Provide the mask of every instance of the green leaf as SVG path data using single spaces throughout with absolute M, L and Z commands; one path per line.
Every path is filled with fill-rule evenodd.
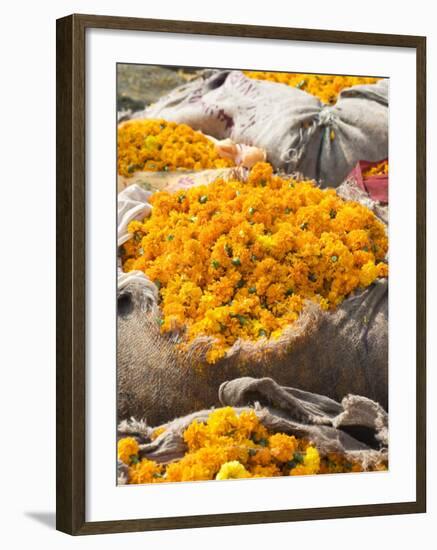
M 295 463 L 302 464 L 304 461 L 304 456 L 302 453 L 298 452 L 295 452 L 293 456 L 293 460 Z

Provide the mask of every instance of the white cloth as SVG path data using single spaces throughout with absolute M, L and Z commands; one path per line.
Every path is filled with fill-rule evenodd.
M 150 215 L 152 208 L 148 201 L 148 200 L 152 193 L 144 189 L 138 185 L 134 184 L 126 188 L 118 194 L 118 224 L 117 228 L 118 242 L 119 247 L 132 237 L 128 232 L 127 227 L 132 220 L 141 220 Z

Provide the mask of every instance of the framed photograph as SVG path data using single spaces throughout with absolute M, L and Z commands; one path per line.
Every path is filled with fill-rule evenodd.
M 426 511 L 425 247 L 426 185 L 426 37 L 82 15 L 70 15 L 57 21 L 57 529 L 73 535 L 414 513 Z

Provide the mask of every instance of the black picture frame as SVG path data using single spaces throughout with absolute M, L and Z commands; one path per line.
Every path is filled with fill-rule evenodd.
M 230 525 L 268 523 L 426 512 L 426 227 L 426 38 L 419 36 L 393 35 L 322 30 L 131 18 L 75 14 L 57 20 L 57 196 L 56 200 L 57 216 L 57 430 L 57 530 L 73 535 L 108 533 Z M 416 183 L 417 203 L 417 282 L 416 429 L 416 499 L 410 502 L 221 514 L 194 516 L 87 522 L 85 512 L 85 433 L 86 421 L 85 398 L 85 258 L 86 254 L 85 221 L 86 194 L 85 189 L 85 33 L 88 28 L 111 29 L 266 39 L 304 41 L 410 48 L 416 50 L 417 112 L 416 145 L 417 165 Z

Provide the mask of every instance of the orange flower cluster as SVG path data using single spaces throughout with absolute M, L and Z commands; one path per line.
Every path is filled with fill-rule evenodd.
M 344 89 L 352 86 L 364 84 L 372 84 L 378 81 L 378 78 L 335 75 L 310 74 L 294 73 L 269 72 L 255 71 L 244 71 L 247 76 L 251 78 L 270 81 L 280 83 L 299 88 L 317 97 L 325 104 L 334 104 L 337 100 L 339 93 Z
M 364 169 L 362 171 L 362 175 L 365 177 L 380 175 L 388 175 L 388 171 L 389 167 L 388 165 L 388 161 L 387 159 L 373 164 L 371 164 Z
M 233 165 L 231 161 L 220 157 L 217 152 L 214 143 L 200 132 L 195 131 L 187 125 L 161 120 L 147 119 L 145 120 L 130 120 L 119 125 L 118 132 L 118 173 L 123 176 L 128 177 L 137 171 L 165 171 L 182 169 L 193 170 L 228 167 Z
M 359 463 L 350 461 L 344 456 L 332 453 L 321 457 L 319 451 L 307 441 L 282 433 L 272 433 L 266 429 L 253 410 L 242 411 L 239 415 L 231 406 L 212 411 L 206 422 L 193 421 L 184 432 L 184 439 L 187 446 L 187 452 L 180 460 L 166 465 L 161 465 L 147 459 L 140 459 L 138 454 L 125 459 L 123 439 L 119 441 L 119 457 L 129 466 L 128 483 L 134 484 L 139 483 L 174 482 L 206 480 L 223 480 L 230 479 L 304 475 L 346 472 L 356 472 L 364 470 Z M 372 468 L 384 470 L 388 468 L 384 462 Z
M 211 336 L 214 341 L 206 359 L 212 364 L 225 355 L 227 350 L 239 339 L 253 341 L 263 338 L 277 339 L 285 328 L 297 320 L 307 298 L 318 303 L 325 309 L 333 309 L 357 288 L 365 288 L 377 279 L 388 275 L 388 267 L 384 260 L 389 246 L 385 227 L 369 209 L 357 203 L 342 200 L 333 189 L 319 189 L 313 182 L 296 180 L 273 175 L 271 165 L 259 162 L 250 172 L 247 182 L 217 180 L 207 186 L 200 186 L 175 193 L 159 192 L 152 195 L 153 214 L 144 220 L 131 222 L 128 229 L 134 237 L 123 246 L 122 254 L 124 271 L 141 270 L 159 287 L 162 331 L 186 330 L 186 343 L 201 335 Z

